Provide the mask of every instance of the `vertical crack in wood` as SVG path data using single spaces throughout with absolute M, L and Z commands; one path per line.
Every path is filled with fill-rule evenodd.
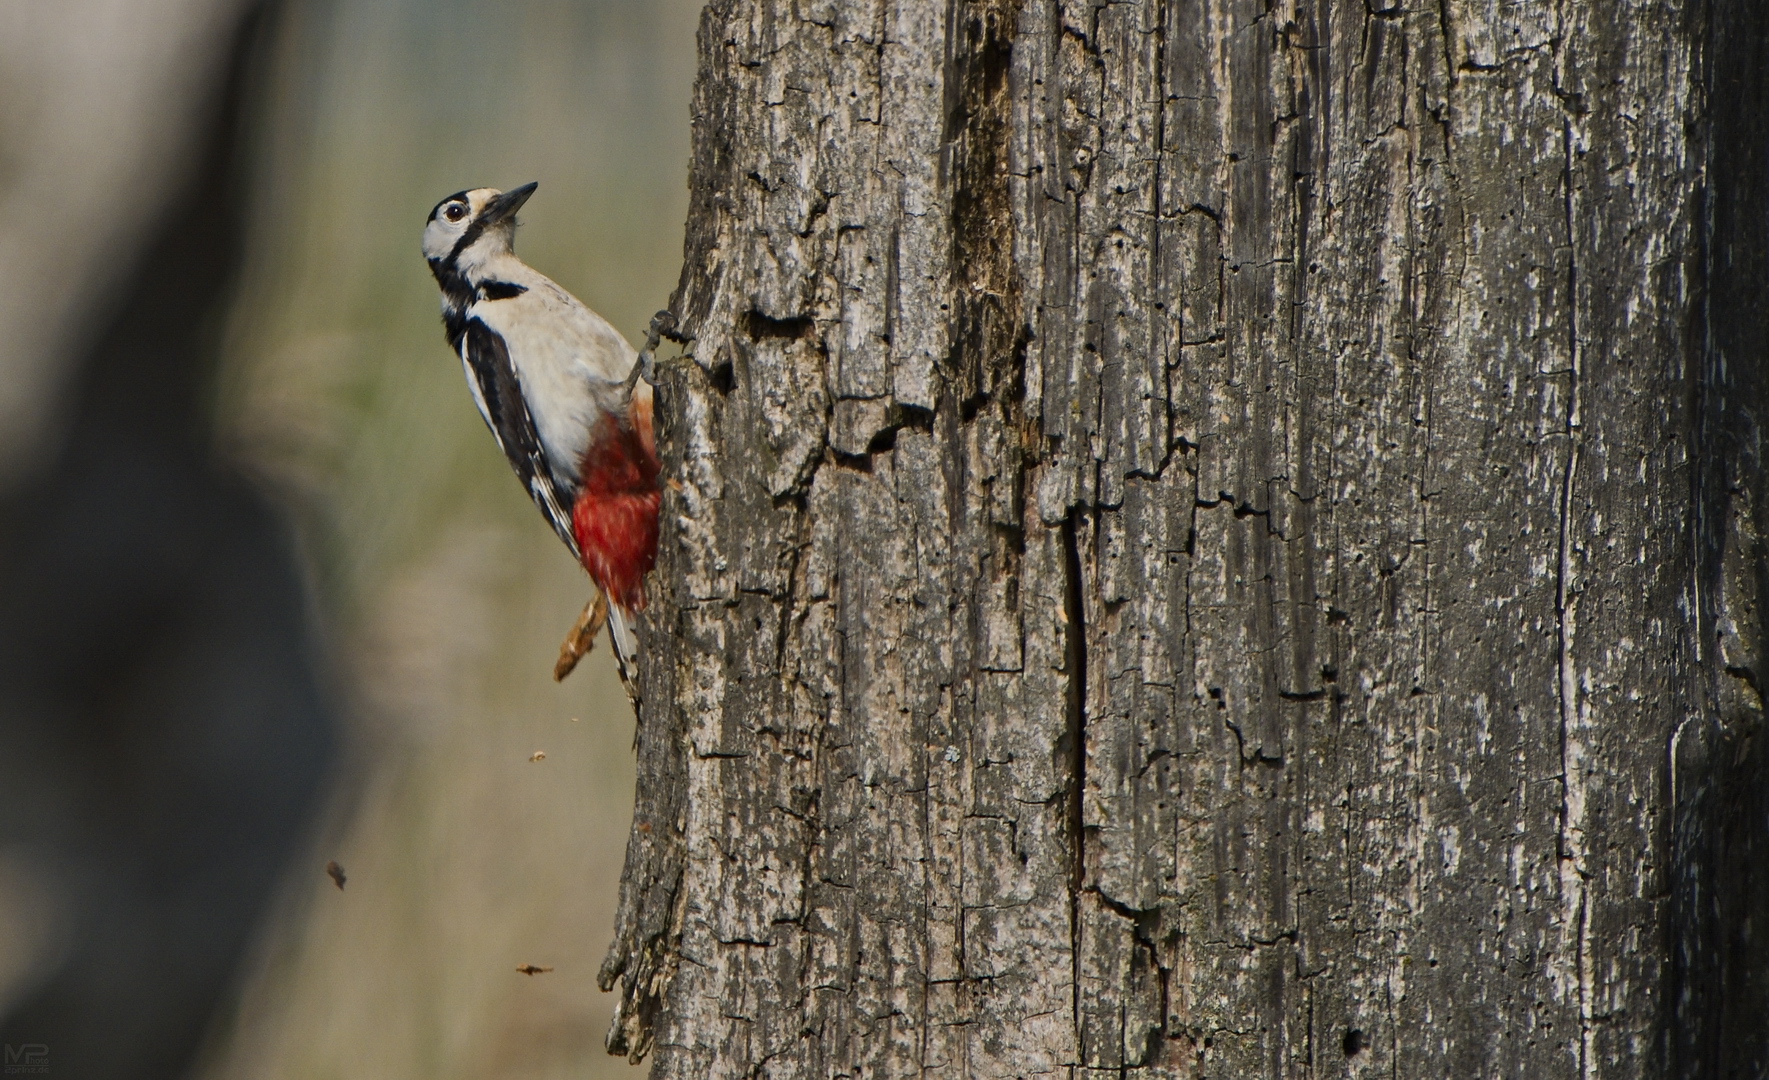
M 1061 528 L 1064 551 L 1065 658 L 1067 727 L 1064 735 L 1067 776 L 1067 823 L 1071 848 L 1069 894 L 1072 946 L 1073 1017 L 1078 1045 L 1082 1045 L 1083 1005 L 1081 998 L 1083 944 L 1081 903 L 1086 871 L 1086 847 L 1083 803 L 1086 781 L 1087 650 L 1083 569 L 1080 548 L 1084 509 L 1077 507 L 1066 517 Z
M 1572 651 L 1576 627 L 1572 583 L 1573 573 L 1574 492 L 1581 446 L 1580 380 L 1582 356 L 1579 339 L 1577 235 L 1574 200 L 1574 155 L 1571 119 L 1562 121 L 1562 191 L 1567 245 L 1568 397 L 1565 433 L 1567 444 L 1559 511 L 1558 562 L 1556 584 L 1558 697 L 1561 764 L 1561 804 L 1559 818 L 1559 850 L 1562 903 L 1567 919 L 1565 930 L 1573 938 L 1574 989 L 1580 1026 L 1578 1054 L 1579 1076 L 1590 1076 L 1592 1027 L 1589 914 L 1584 826 L 1586 794 L 1582 771 L 1583 745 L 1578 726 L 1578 679 Z

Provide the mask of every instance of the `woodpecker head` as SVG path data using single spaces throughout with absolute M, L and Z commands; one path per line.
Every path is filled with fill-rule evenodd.
M 438 279 L 446 285 L 449 278 L 470 277 L 471 271 L 496 255 L 509 253 L 513 247 L 517 211 L 534 192 L 538 183 L 530 183 L 506 192 L 488 188 L 472 189 L 451 195 L 439 202 L 429 215 L 423 235 L 424 255 Z

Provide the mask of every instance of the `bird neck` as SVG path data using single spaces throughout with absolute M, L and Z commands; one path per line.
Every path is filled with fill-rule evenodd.
M 453 259 L 430 259 L 430 266 L 442 293 L 445 314 L 462 315 L 474 298 L 475 286 L 465 275 Z
M 480 287 L 491 281 L 523 280 L 535 276 L 506 246 L 493 244 L 489 238 L 481 243 L 441 258 L 430 260 L 430 266 L 441 291 L 444 323 L 451 346 L 457 349 L 468 320 L 468 309 L 480 295 Z

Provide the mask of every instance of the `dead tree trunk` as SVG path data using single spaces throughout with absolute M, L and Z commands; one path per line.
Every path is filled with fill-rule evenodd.
M 656 1077 L 1163 1076 L 1697 1076 L 1758 1061 L 1767 976 L 1748 934 L 1765 842 L 1756 730 L 1758 442 L 1764 253 L 1761 15 L 1745 0 L 1657 3 L 1304 0 L 901 0 L 713 0 L 702 20 L 687 261 L 675 302 L 693 360 L 666 375 L 658 410 L 670 489 L 647 626 L 639 790 L 616 939 L 603 975 L 623 996 L 610 1049 L 656 1055 Z

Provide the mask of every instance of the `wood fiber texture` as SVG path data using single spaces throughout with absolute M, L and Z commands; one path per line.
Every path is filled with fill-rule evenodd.
M 1736 654 L 1758 638 L 1748 596 L 1728 609 L 1724 539 L 1698 542 L 1692 503 L 1732 506 L 1701 448 L 1744 423 L 1712 396 L 1726 380 L 1706 340 L 1708 7 L 1659 3 L 1150 0 L 1146 2 L 713 0 L 702 18 L 686 264 L 674 305 L 693 361 L 667 370 L 657 402 L 666 477 L 662 549 L 646 618 L 638 797 L 616 937 L 602 976 L 623 995 L 609 1049 L 655 1056 L 654 1077 L 1647 1077 L 1694 1059 L 1675 1040 L 1677 979 L 1708 979 L 1681 922 L 1672 893 L 1699 909 L 1710 825 L 1697 807 L 1673 824 L 1672 743 L 1681 730 L 1732 755 L 1762 706 L 1696 637 L 1725 623 Z M 1725 692 L 1740 700 L 1731 728 L 1713 722 Z

